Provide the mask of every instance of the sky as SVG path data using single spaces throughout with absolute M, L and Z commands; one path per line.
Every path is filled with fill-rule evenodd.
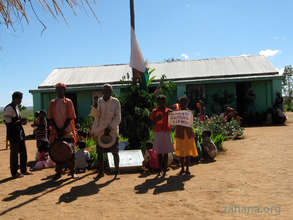
M 247 55 L 265 55 L 277 69 L 281 70 L 286 65 L 293 65 L 293 30 L 292 26 L 293 18 L 293 0 L 287 0 L 151 0 L 134 0 L 135 10 L 136 37 L 145 60 L 149 62 L 160 62 L 172 57 L 188 60 Z M 30 89 L 37 89 L 38 85 L 51 73 L 54 68 L 65 67 L 92 66 L 111 64 L 129 64 L 130 52 L 130 27 L 129 0 L 97 0 L 93 8 L 99 20 L 96 20 L 87 7 L 76 10 L 76 16 L 68 6 L 62 6 L 68 24 L 60 17 L 56 20 L 40 7 L 35 4 L 35 10 L 47 28 L 42 32 L 43 27 L 28 7 L 29 25 L 24 19 L 16 24 L 13 31 L 0 24 L 0 74 L 1 78 L 0 97 L 0 106 L 4 106 L 10 102 L 13 91 L 20 91 L 24 93 L 23 104 L 27 106 L 33 106 L 32 96 L 29 92 Z

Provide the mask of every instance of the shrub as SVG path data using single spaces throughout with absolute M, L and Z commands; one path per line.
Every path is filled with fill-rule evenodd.
M 94 117 L 90 116 L 87 116 L 81 124 L 81 130 L 86 133 L 88 133 L 90 130 L 92 126 L 94 121 Z
M 203 121 L 199 121 L 197 117 L 195 117 L 194 122 L 194 129 L 196 133 L 200 136 L 201 136 L 203 131 L 207 130 L 211 131 L 211 140 L 215 143 L 219 150 L 223 150 L 222 143 L 228 138 L 236 139 L 237 138 L 241 137 L 243 134 L 243 129 L 238 122 L 239 121 L 233 120 L 226 122 L 222 117 L 215 115 L 210 118 Z
M 213 137 L 215 137 L 218 135 L 222 134 L 223 136 L 230 137 L 235 137 L 233 138 L 239 137 L 243 135 L 243 128 L 241 128 L 239 123 L 235 120 L 230 120 L 232 121 L 226 122 L 222 117 L 215 115 L 204 121 L 199 121 L 197 117 L 195 117 L 194 122 L 194 128 L 197 133 L 201 135 L 202 131 L 207 130 L 211 131 Z

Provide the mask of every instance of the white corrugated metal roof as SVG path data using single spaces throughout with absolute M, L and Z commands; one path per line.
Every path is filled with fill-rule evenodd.
M 213 77 L 217 78 L 234 77 L 246 77 L 249 75 L 256 75 L 277 74 L 278 70 L 274 67 L 266 57 L 257 55 L 255 56 L 247 56 L 231 57 L 196 60 L 180 61 L 171 62 L 153 63 L 147 64 L 151 68 L 155 68 L 154 74 L 158 80 L 164 73 L 168 79 L 174 80 L 179 79 L 192 79 L 209 78 Z M 131 73 L 131 70 L 128 64 L 122 64 L 120 65 L 109 65 L 85 67 L 61 68 L 54 69 L 44 81 L 39 86 L 39 88 L 50 87 L 54 86 L 57 82 L 63 82 L 69 86 L 77 86 L 94 84 L 115 83 L 119 82 L 127 72 Z

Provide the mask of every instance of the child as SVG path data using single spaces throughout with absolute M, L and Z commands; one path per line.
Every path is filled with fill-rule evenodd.
M 78 150 L 75 154 L 75 168 L 78 173 L 85 172 L 88 167 L 89 169 L 90 158 L 90 154 L 86 149 L 85 151 L 86 143 L 84 141 L 80 141 L 79 143 L 78 141 L 78 146 L 80 150 Z
M 176 125 L 175 136 L 175 155 L 179 157 L 180 157 L 181 167 L 181 172 L 180 170 L 179 175 L 186 174 L 186 175 L 190 175 L 189 167 L 190 163 L 190 157 L 194 157 L 198 156 L 198 154 L 196 146 L 194 139 L 195 138 L 195 134 L 192 127 L 188 127 Z M 179 99 L 180 109 L 181 110 L 188 110 L 187 105 L 188 107 L 188 99 L 185 95 Z M 184 162 L 185 161 L 186 169 L 184 172 Z
M 143 168 L 146 172 L 147 170 L 151 171 L 158 170 L 159 168 L 158 154 L 157 153 L 153 148 L 153 144 L 151 142 L 147 142 L 149 143 L 146 143 L 146 150 L 144 155 Z
M 49 151 L 49 143 L 44 141 L 39 147 L 40 152 L 38 154 L 37 162 L 33 168 L 33 170 L 40 170 L 44 168 L 54 167 L 55 165 L 55 163 L 50 159 L 48 151 Z
M 48 128 L 46 116 L 46 112 L 43 110 L 42 109 L 39 113 L 36 125 L 37 129 L 36 127 L 35 133 L 37 142 L 37 147 L 39 152 L 40 152 L 40 148 L 48 142 Z
M 33 124 L 30 125 L 33 127 L 33 134 L 36 138 L 36 131 L 37 127 L 39 124 L 39 113 L 41 112 L 37 111 L 34 113 L 34 119 Z
M 77 136 L 77 143 L 81 141 L 84 141 L 87 136 L 87 133 L 83 131 L 79 123 L 76 123 L 75 127 Z
M 152 110 L 151 117 L 150 119 L 152 120 L 154 127 L 153 129 L 154 133 L 154 143 L 153 141 L 154 149 L 157 151 L 159 160 L 159 171 L 158 176 L 160 176 L 162 172 L 162 177 L 165 177 L 167 171 L 168 161 L 168 153 L 173 152 L 174 150 L 171 137 L 171 128 L 168 122 L 168 115 L 170 111 L 171 113 L 171 109 L 167 108 L 166 109 L 166 104 L 167 98 L 163 95 L 159 95 L 157 98 L 157 102 L 158 106 Z
M 201 144 L 203 152 L 203 157 L 205 161 L 213 161 L 217 154 L 217 148 L 210 138 L 211 134 L 211 132 L 209 131 L 204 131 L 202 134 L 202 140 Z

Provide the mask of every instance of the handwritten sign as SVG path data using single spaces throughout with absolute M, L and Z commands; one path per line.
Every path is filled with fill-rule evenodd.
M 179 125 L 187 127 L 192 127 L 193 123 L 193 116 L 191 111 L 183 110 L 181 111 L 175 111 L 169 114 L 168 120 L 170 125 L 173 126 Z

